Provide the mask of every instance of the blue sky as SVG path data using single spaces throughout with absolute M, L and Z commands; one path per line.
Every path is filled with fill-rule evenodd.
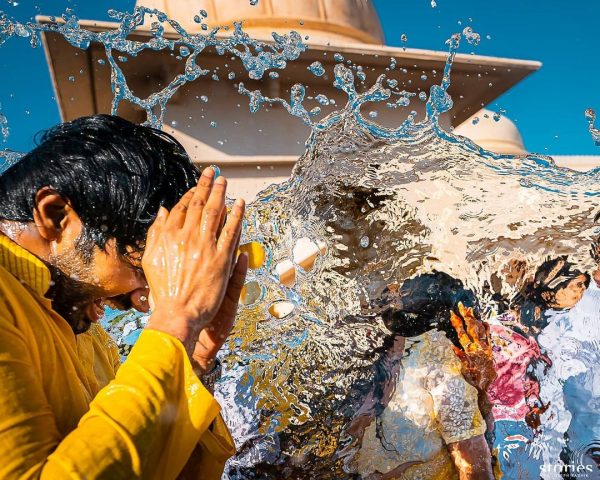
M 600 64 L 597 57 L 600 3 L 595 0 L 572 0 L 568 2 L 556 0 L 437 0 L 437 6 L 433 9 L 429 0 L 374 0 L 384 28 L 387 45 L 401 46 L 401 34 L 408 36 L 407 47 L 445 50 L 444 42 L 450 35 L 468 25 L 482 35 L 482 42 L 474 51 L 478 54 L 538 60 L 544 64 L 541 70 L 529 77 L 491 105 L 492 109 L 504 109 L 509 117 L 517 122 L 528 150 L 548 154 L 600 154 L 600 147 L 595 146 L 588 132 L 584 112 L 588 106 L 600 110 Z M 3 112 L 8 118 L 11 131 L 8 141 L 0 146 L 22 151 L 31 149 L 33 134 L 59 121 L 43 50 L 30 48 L 26 39 L 12 39 L 0 49 L 0 102 Z M 60 14 L 70 6 L 80 18 L 107 19 L 106 11 L 110 8 L 125 10 L 132 8 L 134 0 L 82 0 L 78 2 L 65 0 L 15 0 L 0 0 L 0 10 L 19 20 L 27 20 L 37 13 Z

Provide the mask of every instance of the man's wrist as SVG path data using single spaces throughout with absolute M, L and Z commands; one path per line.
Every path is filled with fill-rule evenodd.
M 206 374 L 215 368 L 217 362 L 216 358 L 205 359 L 205 358 L 192 357 L 192 364 L 194 371 L 196 375 L 201 376 Z
M 212 394 L 214 393 L 215 384 L 221 377 L 222 367 L 220 362 L 217 358 L 211 362 L 213 366 L 210 370 L 205 370 L 203 374 L 199 375 L 198 376 L 200 380 L 207 390 Z
M 199 333 L 203 327 L 202 322 L 198 318 L 183 312 L 168 311 L 163 309 L 156 309 L 152 314 L 149 320 L 146 328 L 157 330 L 170 335 L 176 338 L 182 342 L 190 358 L 195 346 Z

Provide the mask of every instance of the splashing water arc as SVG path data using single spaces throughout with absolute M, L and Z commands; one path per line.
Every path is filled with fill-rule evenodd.
M 242 243 L 259 242 L 266 256 L 250 273 L 237 324 L 224 353 L 225 375 L 217 391 L 225 417 L 241 450 L 228 466 L 230 478 L 350 478 L 342 452 L 353 440 L 344 430 L 360 406 L 371 379 L 374 354 L 389 334 L 380 319 L 368 310 L 387 285 L 436 270 L 458 278 L 477 295 L 485 316 L 492 317 L 499 309 L 498 298 L 511 298 L 517 293 L 502 273 L 513 260 L 523 262 L 531 269 L 550 256 L 567 255 L 583 272 L 594 268 L 588 244 L 595 234 L 593 220 L 598 207 L 600 169 L 582 173 L 556 167 L 550 157 L 496 155 L 447 132 L 438 123 L 439 116 L 453 107 L 448 91 L 453 60 L 463 38 L 475 45 L 479 35 L 467 29 L 449 39 L 449 53 L 441 83 L 430 88 L 426 106 L 427 117 L 418 123 L 413 113 L 397 128 L 385 128 L 362 114 L 362 107 L 375 101 L 406 109 L 414 95 L 401 91 L 383 76 L 362 93 L 355 88 L 360 71 L 338 62 L 333 73 L 334 85 L 348 96 L 346 107 L 319 119 L 319 111 L 305 107 L 306 88 L 301 83 L 292 87 L 290 99 L 270 98 L 259 90 L 250 91 L 241 80 L 238 91 L 249 98 L 250 110 L 257 111 L 264 105 L 279 104 L 311 128 L 311 135 L 289 181 L 265 189 L 249 207 Z M 298 33 L 273 34 L 273 44 L 252 40 L 238 23 L 229 37 L 219 37 L 216 29 L 205 34 L 190 34 L 160 11 L 137 7 L 133 14 L 110 12 L 120 25 L 116 31 L 96 33 L 80 29 L 74 14 L 67 12 L 60 21 L 42 25 L 13 22 L 5 15 L 0 16 L 0 45 L 14 36 L 28 37 L 36 47 L 40 32 L 49 31 L 63 35 L 71 44 L 85 50 L 93 41 L 104 45 L 111 70 L 114 113 L 122 102 L 130 102 L 146 112 L 148 125 L 161 127 L 169 101 L 182 86 L 210 73 L 199 65 L 202 52 L 209 47 L 240 60 L 251 80 L 261 78 L 268 70 L 283 70 L 307 49 Z M 185 48 L 185 71 L 165 87 L 145 99 L 135 96 L 114 55 L 137 55 L 146 50 L 179 50 Z M 106 319 L 121 345 L 142 326 L 139 317 L 129 315 Z M 128 34 L 151 18 L 153 36 L 145 42 L 127 40 Z M 310 261 L 295 254 L 299 242 L 314 250 Z M 287 262 L 295 275 L 284 282 L 279 267 Z M 175 41 L 164 37 L 165 25 L 179 34 Z M 313 75 L 323 76 L 323 65 L 311 65 Z M 594 114 L 588 114 L 592 130 Z

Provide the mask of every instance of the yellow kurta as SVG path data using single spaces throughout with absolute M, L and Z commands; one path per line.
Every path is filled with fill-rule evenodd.
M 235 452 L 233 442 L 219 414 L 219 405 L 196 377 L 181 342 L 167 334 L 150 330 L 144 331 L 124 364 L 119 367 L 119 357 L 115 344 L 99 325 L 95 325 L 86 333 L 75 336 L 67 322 L 52 309 L 51 301 L 44 296 L 50 286 L 50 272 L 40 260 L 0 234 L 0 478 L 84 478 L 129 479 L 133 478 L 166 479 L 176 478 L 191 457 L 187 470 L 197 472 L 199 479 L 220 479 L 225 460 Z

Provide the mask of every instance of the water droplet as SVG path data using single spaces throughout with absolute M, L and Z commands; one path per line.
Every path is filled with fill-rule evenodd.
M 128 58 L 124 56 L 118 56 L 118 60 L 124 63 L 128 61 Z
M 321 62 L 315 61 L 308 68 L 308 70 L 316 76 L 320 77 L 325 74 L 325 70 Z
M 68 80 L 72 82 L 75 82 L 75 76 L 72 75 L 68 77 Z
M 428 78 L 426 74 L 422 74 L 420 78 L 422 81 L 426 81 Z
M 172 120 L 174 121 L 171 121 L 171 126 L 175 128 L 176 126 L 177 128 L 178 122 L 176 120 Z
M 256 280 L 246 283 L 242 289 L 240 297 L 240 301 L 243 305 L 248 306 L 253 304 L 260 300 L 263 294 L 263 289 L 259 283 Z
M 422 91 L 419 94 L 419 98 L 421 101 L 425 101 L 427 100 L 427 96 L 426 92 Z
M 256 6 L 258 4 L 259 0 L 250 0 L 250 5 L 252 6 Z
M 369 246 L 370 242 L 370 240 L 368 236 L 362 236 L 360 240 L 360 245 L 362 248 L 366 248 Z
M 288 316 L 293 312 L 295 307 L 291 302 L 283 301 L 279 301 L 272 304 L 269 308 L 269 313 L 274 317 L 278 319 L 284 318 Z
M 203 95 L 199 98 L 205 103 L 207 103 L 209 100 L 208 96 L 204 95 Z
M 216 128 L 217 126 L 217 122 L 215 121 L 211 121 L 210 123 L 210 127 L 212 128 Z
M 323 94 L 319 94 L 315 98 L 321 105 L 325 105 L 324 106 L 329 104 L 329 99 Z
M 236 76 L 234 72 L 229 72 L 228 77 L 229 80 L 234 80 Z
M 344 57 L 339 53 L 335 53 L 334 56 L 334 60 L 337 62 L 344 62 Z
M 105 65 L 106 61 L 105 63 L 105 60 L 102 59 L 98 59 L 97 63 L 101 65 Z
M 378 112 L 376 111 L 370 111 L 368 114 L 369 117 L 373 119 L 377 118 L 378 116 Z
M 479 44 L 481 38 L 479 34 L 474 32 L 472 28 L 470 27 L 465 27 L 463 30 L 463 35 L 469 44 L 476 46 Z
M 478 124 L 480 120 L 479 117 L 474 117 L 472 120 L 472 124 L 475 125 L 477 125 Z
M 280 73 L 272 71 L 274 72 L 269 72 L 269 76 L 271 79 L 275 79 L 279 78 L 279 74 Z

